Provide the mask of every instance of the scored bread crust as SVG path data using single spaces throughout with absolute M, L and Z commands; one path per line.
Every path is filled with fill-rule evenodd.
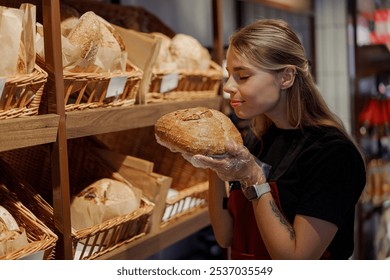
M 158 142 L 172 151 L 177 152 L 193 154 L 214 155 L 221 155 L 226 153 L 226 141 L 230 139 L 238 144 L 242 144 L 243 142 L 240 132 L 226 115 L 219 111 L 203 107 L 194 107 L 196 108 L 183 109 L 174 111 L 163 116 L 155 123 L 155 135 Z

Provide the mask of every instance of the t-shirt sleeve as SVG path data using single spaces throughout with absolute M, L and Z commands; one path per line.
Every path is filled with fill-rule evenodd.
M 296 212 L 298 214 L 310 216 L 328 221 L 340 227 L 348 213 L 353 210 L 365 185 L 366 180 L 364 163 L 357 149 L 352 144 L 341 142 L 343 143 L 329 143 L 315 150 L 308 161 L 304 163 L 304 186 L 302 195 L 297 207 Z

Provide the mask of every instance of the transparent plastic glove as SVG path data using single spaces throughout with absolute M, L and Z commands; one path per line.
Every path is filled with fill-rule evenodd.
M 269 170 L 269 166 L 263 163 L 259 162 L 255 156 L 253 156 L 245 146 L 237 144 L 232 141 L 228 141 L 226 145 L 227 154 L 223 156 L 213 156 L 195 155 L 189 160 L 195 167 L 204 168 L 209 168 L 215 172 L 222 181 L 240 181 L 243 186 L 247 186 L 255 184 L 264 183 L 266 179 Z

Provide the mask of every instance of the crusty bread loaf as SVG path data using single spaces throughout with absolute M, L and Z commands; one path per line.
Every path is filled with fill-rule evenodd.
M 176 63 L 175 63 L 170 51 L 171 39 L 171 38 L 164 34 L 157 32 L 153 32 L 152 35 L 161 40 L 158 56 L 157 56 L 153 69 L 153 71 L 157 72 L 161 71 L 172 72 L 176 71 L 177 69 Z
M 195 70 L 208 70 L 210 65 L 211 57 L 207 49 L 203 47 L 197 39 L 189 35 L 180 33 L 175 35 L 172 39 L 170 47 L 170 51 L 174 60 L 175 60 L 176 64 L 179 69 L 192 71 Z
M 232 122 L 226 115 L 219 111 L 202 107 L 196 107 L 187 109 L 180 109 L 162 116 L 155 124 L 155 135 L 158 142 L 172 151 L 190 154 L 217 155 L 221 155 L 226 152 L 225 147 L 226 141 L 229 139 L 239 144 L 243 144 L 241 134 Z
M 140 204 L 140 193 L 132 186 L 116 180 L 108 178 L 104 178 L 95 182 L 87 187 L 73 198 L 71 205 L 71 214 L 72 226 L 76 229 L 81 229 L 91 227 L 118 216 L 128 214 L 139 208 Z
M 95 60 L 101 38 L 100 27 L 100 23 L 95 13 L 91 12 L 87 12 L 81 16 L 77 24 L 71 31 L 68 37 L 69 42 L 73 45 L 77 46 L 81 48 L 81 58 L 91 63 Z

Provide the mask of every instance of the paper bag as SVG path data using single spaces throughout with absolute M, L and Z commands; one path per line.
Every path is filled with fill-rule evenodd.
M 2 63 L 0 63 L 0 76 L 6 76 L 15 75 L 17 72 L 17 65 L 20 46 L 21 40 L 23 17 L 23 11 L 16 9 L 12 8 L 8 8 L 0 6 L 0 53 L 2 57 Z
M 35 33 L 36 11 L 36 7 L 31 4 L 22 4 L 20 9 L 10 8 L 0 6 L 0 52 L 2 56 L 2 62 L 0 65 L 0 76 L 10 76 L 18 74 L 27 74 L 33 71 L 35 63 Z
M 75 196 L 71 204 L 71 215 L 72 227 L 78 230 L 92 227 L 110 219 L 131 213 L 140 207 L 140 198 L 141 194 L 139 190 L 124 183 L 114 180 L 108 178 L 104 178 L 95 182 L 90 186 L 84 189 L 80 194 Z M 105 194 L 112 193 L 109 195 Z
M 25 51 L 25 60 L 27 73 L 31 73 L 34 69 L 36 56 L 35 44 L 36 28 L 35 30 L 36 22 L 36 6 L 28 3 L 23 3 L 20 8 L 24 13 L 23 20 L 23 27 L 21 39 L 24 45 Z

